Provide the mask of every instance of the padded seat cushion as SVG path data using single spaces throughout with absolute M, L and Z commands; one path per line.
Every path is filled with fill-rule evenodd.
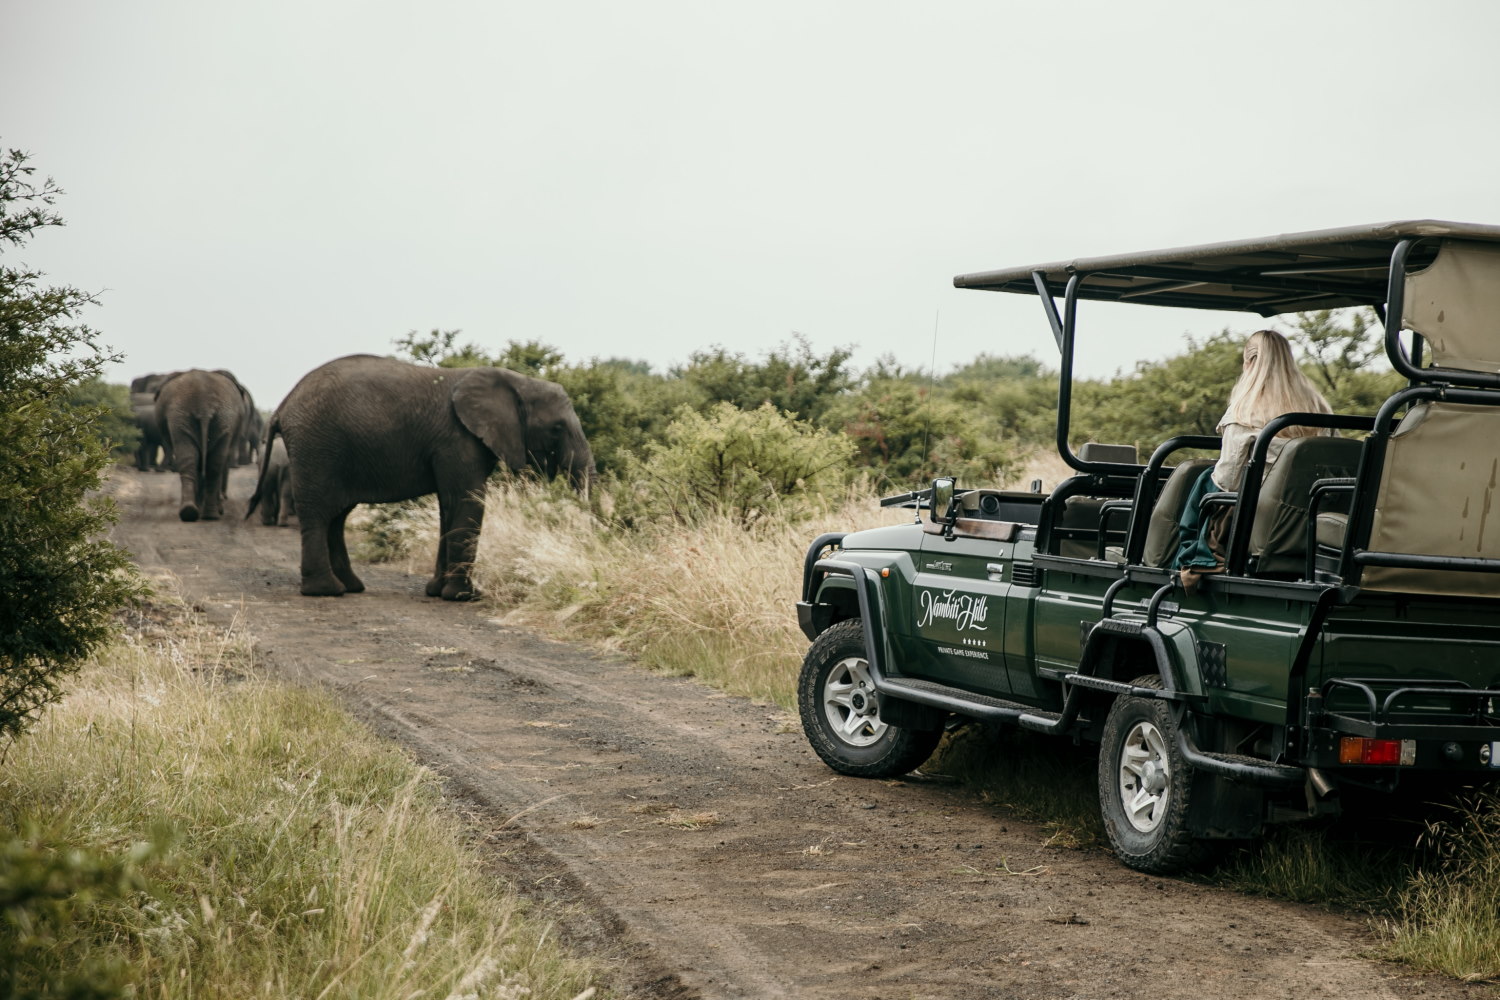
M 1342 549 L 1348 525 L 1348 514 L 1333 512 L 1320 512 L 1317 517 L 1316 530 L 1316 543 L 1320 546 Z
M 1188 494 L 1201 472 L 1214 464 L 1213 459 L 1189 459 L 1176 466 L 1165 484 L 1149 517 L 1142 562 L 1145 566 L 1164 567 L 1175 555 L 1180 543 L 1180 520 Z

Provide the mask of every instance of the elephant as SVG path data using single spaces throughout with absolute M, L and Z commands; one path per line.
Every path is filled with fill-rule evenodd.
M 265 430 L 265 419 L 260 412 L 246 393 L 247 406 L 241 434 L 235 448 L 234 466 L 257 464 L 260 449 Z
M 142 435 L 135 456 L 135 466 L 140 471 L 163 471 L 173 465 L 171 453 L 162 437 L 155 413 L 155 395 L 161 385 L 173 373 L 141 375 L 132 380 L 130 387 L 132 409 L 136 425 Z
M 181 480 L 181 504 L 179 515 L 182 521 L 215 520 L 221 516 L 232 451 L 244 417 L 246 392 L 230 372 L 193 369 L 175 373 L 165 380 L 156 394 L 155 409 L 160 433 L 170 449 L 174 468 Z
M 224 376 L 232 381 L 240 394 L 241 414 L 239 429 L 230 449 L 230 466 L 235 467 L 251 463 L 260 439 L 260 431 L 253 428 L 258 412 L 251 394 L 228 369 L 215 369 L 215 373 Z
M 345 519 L 357 504 L 393 502 L 437 493 L 441 525 L 434 574 L 425 589 L 428 596 L 467 601 L 478 596 L 469 576 L 484 512 L 483 488 L 499 462 L 515 472 L 530 466 L 548 477 L 564 473 L 583 492 L 595 476 L 593 455 L 571 401 L 562 386 L 500 368 L 437 369 L 370 354 L 337 358 L 305 375 L 277 408 L 268 425 L 267 442 L 285 438 L 301 534 L 301 593 L 312 597 L 362 592 L 365 586 L 351 568 L 344 537 Z M 260 479 L 246 515 L 268 496 L 269 447 L 262 452 Z
M 296 515 L 288 458 L 285 441 L 279 437 L 267 448 L 269 452 L 265 474 L 265 493 L 260 504 L 261 523 L 268 526 L 287 526 L 289 517 Z

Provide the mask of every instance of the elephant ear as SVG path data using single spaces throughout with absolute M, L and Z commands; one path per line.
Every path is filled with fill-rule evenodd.
M 455 412 L 462 425 L 476 436 L 511 470 L 518 471 L 526 466 L 525 436 L 527 425 L 527 411 L 525 403 L 511 372 L 494 368 L 473 368 L 455 380 L 451 395 Z

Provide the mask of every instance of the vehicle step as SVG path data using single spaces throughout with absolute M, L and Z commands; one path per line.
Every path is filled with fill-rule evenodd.
M 1053 712 L 1042 710 L 1033 710 L 1018 718 L 1017 722 L 1022 728 L 1037 732 L 1052 734 L 1057 732 L 1062 716 L 1061 712 Z
M 1306 771 L 1300 767 L 1275 763 L 1258 758 L 1242 755 L 1199 750 L 1188 734 L 1184 730 L 1180 735 L 1179 747 L 1189 764 L 1196 768 L 1218 774 L 1231 779 L 1242 780 L 1257 784 L 1280 786 L 1299 786 L 1306 779 Z
M 903 677 L 885 677 L 878 683 L 878 690 L 882 694 L 936 707 L 976 718 L 1014 722 L 1024 713 L 1036 713 L 1034 707 L 923 679 Z

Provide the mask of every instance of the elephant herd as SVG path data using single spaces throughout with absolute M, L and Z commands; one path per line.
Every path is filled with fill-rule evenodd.
M 577 490 L 586 491 L 594 476 L 593 456 L 570 398 L 560 385 L 500 368 L 435 369 L 372 355 L 350 355 L 329 362 L 304 375 L 263 426 L 249 393 L 229 371 L 190 370 L 136 379 L 131 394 L 144 439 L 136 466 L 144 471 L 160 462 L 181 477 L 181 520 L 213 520 L 222 516 L 228 470 L 238 457 L 259 453 L 259 477 L 244 516 L 260 509 L 263 524 L 283 524 L 294 511 L 301 535 L 301 594 L 332 596 L 363 591 L 365 585 L 352 570 L 344 538 L 345 519 L 357 504 L 392 502 L 437 493 L 440 525 L 435 570 L 425 593 L 448 600 L 467 600 L 477 596 L 470 575 L 483 516 L 484 483 L 499 464 L 516 473 L 531 468 L 546 477 L 565 475 Z

